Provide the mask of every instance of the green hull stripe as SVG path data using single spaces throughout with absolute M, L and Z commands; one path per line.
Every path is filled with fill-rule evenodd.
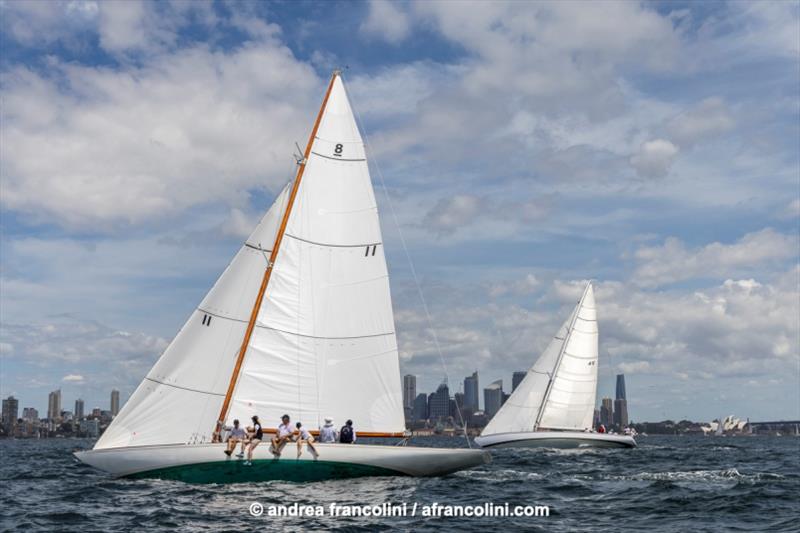
M 403 476 L 402 472 L 384 468 L 361 464 L 316 460 L 318 461 L 284 459 L 280 460 L 268 459 L 254 460 L 252 465 L 246 466 L 242 460 L 230 459 L 221 461 L 178 466 L 141 472 L 127 476 L 134 479 L 151 478 L 177 480 L 189 483 L 233 483 L 278 480 L 304 482 L 370 476 Z

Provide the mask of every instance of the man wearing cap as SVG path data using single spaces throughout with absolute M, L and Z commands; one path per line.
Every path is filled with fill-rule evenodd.
M 277 428 L 276 435 L 273 437 L 271 451 L 275 457 L 279 457 L 283 448 L 288 441 L 292 439 L 294 431 L 290 423 L 290 418 L 288 414 L 284 414 L 281 418 L 282 423 Z
M 325 443 L 336 443 L 338 440 L 338 432 L 335 427 L 332 417 L 325 417 L 324 421 L 325 421 L 324 425 L 320 428 L 319 437 L 320 442 Z

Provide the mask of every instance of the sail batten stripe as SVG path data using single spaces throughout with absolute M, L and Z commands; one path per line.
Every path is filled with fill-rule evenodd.
M 352 162 L 361 162 L 366 161 L 366 158 L 354 159 L 341 158 L 337 157 L 333 157 L 325 155 L 312 151 L 311 153 L 316 156 L 331 160 L 337 161 Z
M 394 331 L 364 335 L 350 336 L 320 336 L 304 334 L 280 329 L 264 325 L 256 322 L 255 327 L 264 330 L 269 330 L 294 336 L 308 338 L 323 340 L 351 340 L 367 338 L 381 337 L 395 335 Z M 223 315 L 206 310 L 202 308 L 198 308 L 199 311 L 214 317 L 235 322 L 244 323 L 249 323 L 245 320 Z
M 373 246 L 382 245 L 382 242 L 375 242 L 356 244 L 338 244 L 324 243 L 313 241 L 296 236 L 286 232 L 284 235 L 298 241 L 317 246 L 339 248 L 360 248 L 369 246 Z M 377 210 L 377 207 L 373 208 Z
M 226 394 L 206 391 L 181 386 L 160 381 L 146 376 L 144 379 L 151 382 L 159 384 L 165 386 L 188 391 L 203 394 L 224 397 Z

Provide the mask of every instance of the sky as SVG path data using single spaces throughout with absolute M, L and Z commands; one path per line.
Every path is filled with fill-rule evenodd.
M 352 103 L 364 127 L 389 264 L 402 373 L 418 375 L 418 391 L 431 392 L 447 376 L 452 391 L 460 390 L 464 376 L 478 370 L 481 388 L 500 378 L 509 391 L 512 371 L 528 369 L 572 310 L 587 280 L 595 282 L 600 332 L 599 397 L 613 395 L 614 375 L 625 373 L 632 420 L 710 419 L 729 414 L 754 420 L 800 419 L 800 8 L 799 2 L 391 2 L 0 1 L 0 393 L 46 413 L 48 391 L 61 388 L 65 410 L 80 396 L 88 407 L 107 408 L 112 387 L 128 397 L 199 302 L 294 170 L 293 147 L 306 141 L 332 69 L 342 68 Z M 410 266 L 415 270 L 432 318 L 427 321 Z

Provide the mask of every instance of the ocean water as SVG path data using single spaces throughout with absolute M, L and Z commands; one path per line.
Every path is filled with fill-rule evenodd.
M 0 527 L 3 531 L 127 531 L 175 529 L 182 531 L 310 531 L 319 530 L 482 531 L 502 529 L 536 531 L 800 531 L 800 437 L 658 437 L 640 437 L 638 448 L 631 450 L 493 450 L 493 462 L 483 467 L 438 478 L 386 477 L 304 483 L 270 482 L 227 485 L 191 485 L 173 481 L 116 479 L 74 460 L 72 451 L 91 447 L 91 440 L 0 440 L 0 489 L 2 496 Z M 436 517 L 410 516 L 376 517 L 284 517 L 252 516 L 249 510 L 254 501 L 265 507 L 296 504 L 327 507 L 332 503 L 342 505 L 417 504 L 419 510 L 434 503 L 473 506 L 486 503 L 549 506 L 549 516 L 523 517 Z M 412 444 L 426 446 L 464 447 L 464 438 L 417 438 Z

